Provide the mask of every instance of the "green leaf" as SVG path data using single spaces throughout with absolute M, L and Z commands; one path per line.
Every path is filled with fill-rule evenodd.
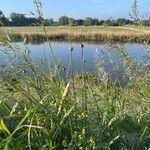
M 6 132 L 10 135 L 11 134 L 4 122 L 2 118 L 1 117 L 0 126 L 0 130 L 4 130 Z
M 23 118 L 19 123 L 16 128 L 17 131 L 20 127 L 21 127 L 23 123 L 29 116 L 31 112 L 31 110 L 28 110 L 26 114 Z

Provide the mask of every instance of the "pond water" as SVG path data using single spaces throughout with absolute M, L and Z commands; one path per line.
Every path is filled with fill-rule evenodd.
M 121 55 L 128 54 L 131 58 L 137 62 L 141 62 L 144 64 L 148 64 L 150 60 L 150 47 L 147 47 L 141 44 L 130 43 L 120 44 L 110 45 L 112 46 L 102 43 L 98 44 L 90 43 L 83 43 L 84 45 L 83 52 L 84 58 L 86 61 L 84 64 L 84 71 L 87 72 L 94 72 L 99 61 L 101 66 L 102 64 L 104 68 L 107 73 L 112 73 L 114 70 L 114 65 L 120 73 L 121 76 L 123 71 L 124 66 L 122 62 Z M 74 72 L 77 72 L 75 73 L 81 72 L 82 68 L 82 55 L 80 45 L 80 43 L 55 42 L 51 42 L 51 45 L 61 69 L 64 68 L 62 67 L 68 68 L 70 60 L 70 57 L 71 53 L 69 49 L 71 46 L 74 49 L 72 53 L 73 57 L 73 64 Z M 16 47 L 20 47 L 23 51 L 26 51 L 35 63 L 40 64 L 38 65 L 44 64 L 45 67 L 47 67 L 52 63 L 53 57 L 52 59 L 52 54 L 48 43 L 36 44 L 26 44 L 19 42 L 21 43 L 12 43 L 12 45 Z M 5 66 L 6 60 L 6 55 L 3 55 L 1 51 L 0 53 L 0 57 L 1 57 L 0 61 L 1 65 L 0 66 Z M 119 47 L 125 49 L 127 51 L 116 48 L 114 47 Z M 5 48 L 2 46 L 0 46 L 0 49 L 2 50 Z

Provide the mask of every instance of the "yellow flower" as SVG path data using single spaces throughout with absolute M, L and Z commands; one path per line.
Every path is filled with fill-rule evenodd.
M 68 144 L 66 140 L 63 140 L 62 143 L 63 146 L 66 147 L 68 146 Z
M 83 147 L 81 146 L 80 145 L 79 150 L 83 150 Z
M 95 141 L 93 137 L 91 137 L 90 140 L 90 144 L 93 145 L 95 144 Z
M 86 133 L 86 131 L 84 127 L 82 130 L 82 134 L 85 135 Z
M 82 135 L 80 135 L 82 134 L 78 135 L 79 140 L 83 139 Z

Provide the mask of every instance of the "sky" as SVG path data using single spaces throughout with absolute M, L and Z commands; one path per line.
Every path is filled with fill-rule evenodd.
M 61 16 L 65 15 L 69 17 L 72 17 L 78 19 L 78 18 L 82 18 L 82 19 L 89 16 L 95 18 L 102 19 L 106 19 L 111 17 L 115 19 L 116 18 L 124 17 L 125 18 L 129 18 L 129 13 L 131 12 L 131 8 L 133 1 L 134 0 L 41 0 L 43 5 L 43 12 L 45 17 L 48 18 L 53 18 L 56 20 Z M 31 0 L 0 0 L 0 10 L 8 17 L 11 12 L 16 12 L 26 14 L 30 14 L 31 10 L 33 13 L 35 9 L 34 10 L 33 1 Z M 140 16 L 150 16 L 150 0 L 138 0 L 139 8 L 139 12 Z

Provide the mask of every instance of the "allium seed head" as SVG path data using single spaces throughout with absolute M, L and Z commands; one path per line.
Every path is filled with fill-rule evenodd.
M 67 70 L 65 69 L 67 68 L 63 67 L 63 71 Z
M 86 59 L 83 59 L 84 64 L 86 61 Z
M 69 50 L 72 51 L 74 50 L 73 47 L 70 47 Z
M 84 46 L 81 42 L 80 47 L 83 48 L 84 48 Z

